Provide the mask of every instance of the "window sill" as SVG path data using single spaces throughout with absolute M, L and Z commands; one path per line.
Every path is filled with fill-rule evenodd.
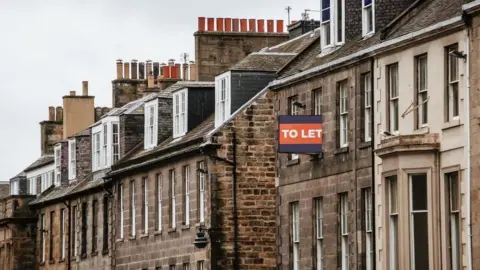
M 124 241 L 124 238 L 120 238 L 115 241 L 116 243 L 120 243 Z
M 314 161 L 318 160 L 323 159 L 323 151 L 322 153 L 314 154 L 310 155 L 310 161 Z
M 334 155 L 342 154 L 344 153 L 348 153 L 349 149 L 348 146 L 346 146 L 344 147 L 338 148 L 334 150 Z
M 365 142 L 361 142 L 358 147 L 359 149 L 363 149 L 368 148 L 372 146 L 372 142 L 371 141 L 367 141 Z
M 424 126 L 423 126 L 413 131 L 413 134 L 428 134 L 430 130 L 429 131 L 429 127 L 430 126 L 426 125 Z
M 107 249 L 102 251 L 102 255 L 108 255 L 109 254 L 109 250 Z
M 55 260 L 54 259 L 50 259 L 52 260 L 49 260 L 49 264 L 55 264 Z
M 168 233 L 171 233 L 176 232 L 176 227 L 174 228 L 169 228 Z
M 92 258 L 94 256 L 97 256 L 98 255 L 98 251 L 93 251 L 91 254 Z
M 199 222 L 195 224 L 195 228 L 200 228 L 201 226 L 205 226 L 205 222 Z
M 442 127 L 442 130 L 445 130 L 461 126 L 463 124 L 461 124 L 459 119 L 455 119 L 457 120 L 453 120 L 449 122 L 444 123 Z
M 80 256 L 80 260 L 81 258 L 82 260 L 87 258 L 87 254 L 83 254 Z
M 189 230 L 190 229 L 190 225 L 183 225 L 181 228 L 182 232 L 184 230 Z
M 154 233 L 155 237 L 157 235 L 162 235 L 162 231 L 160 229 L 159 231 L 155 231 Z
M 300 159 L 298 157 L 297 159 L 289 160 L 288 159 L 286 166 L 287 164 L 287 168 L 289 166 L 293 166 L 298 164 L 300 163 Z
M 136 238 L 136 236 L 131 236 L 130 235 L 129 240 L 135 240 Z
M 148 236 L 148 233 L 145 233 L 140 235 L 140 239 L 147 238 L 148 238 L 149 234 Z
M 65 262 L 65 261 L 64 257 L 63 259 L 61 259 L 57 262 L 61 263 Z

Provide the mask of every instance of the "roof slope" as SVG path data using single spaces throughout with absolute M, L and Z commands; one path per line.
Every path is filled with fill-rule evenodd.
M 266 51 L 271 52 L 278 52 L 283 53 L 288 52 L 295 53 L 299 53 L 309 46 L 312 42 L 317 41 L 320 35 L 320 28 L 316 28 L 313 32 L 311 31 L 292 39 L 266 49 Z
M 286 64 L 295 57 L 296 54 L 291 54 L 293 53 L 287 54 L 273 53 L 269 54 L 259 52 L 261 53 L 253 53 L 249 55 L 240 61 L 230 68 L 230 70 L 243 71 L 256 71 L 275 72 L 282 68 Z
M 54 156 L 52 155 L 44 155 L 39 158 L 25 169 L 24 172 L 26 172 L 31 171 L 35 169 L 49 164 L 54 162 Z

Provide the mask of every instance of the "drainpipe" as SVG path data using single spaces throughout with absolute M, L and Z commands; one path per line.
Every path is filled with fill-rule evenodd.
M 236 175 L 237 171 L 236 156 L 236 131 L 234 130 L 232 136 L 233 134 L 233 140 L 232 144 L 233 150 L 233 162 L 232 167 L 233 165 L 232 186 L 233 208 L 234 233 L 234 261 L 233 268 L 234 270 L 238 270 L 239 268 L 239 262 L 238 239 L 238 218 L 237 214 L 236 185 Z
M 71 228 L 71 216 L 72 218 L 71 211 L 71 200 L 69 200 L 68 203 L 64 202 L 68 209 L 68 236 L 67 261 L 67 270 L 70 270 L 71 268 Z
M 466 48 L 466 77 L 465 100 L 465 116 L 467 140 L 466 144 L 467 152 L 467 162 L 466 169 L 467 173 L 466 180 L 466 190 L 467 194 L 466 199 L 467 238 L 467 257 L 468 265 L 467 269 L 472 270 L 472 250 L 471 243 L 472 239 L 471 228 L 471 191 L 470 193 L 471 185 L 471 160 L 470 162 L 471 155 L 470 142 L 471 138 L 470 133 L 470 95 L 470 69 L 469 65 L 470 55 L 470 29 L 471 28 L 467 27 Z
M 374 151 L 375 145 L 375 125 L 374 118 L 376 107 L 375 109 L 374 94 L 374 81 L 375 83 L 374 77 L 375 73 L 374 72 L 375 65 L 374 64 L 375 60 L 373 56 L 370 61 L 371 79 L 371 85 L 372 89 L 371 94 L 371 107 L 370 120 L 371 130 L 370 134 L 371 138 L 371 147 L 372 151 L 371 160 L 372 167 L 371 165 L 372 181 L 371 185 L 372 195 L 372 206 L 373 210 L 372 225 L 372 239 L 375 241 L 372 241 L 373 259 L 372 263 L 373 265 L 373 269 L 376 269 L 376 229 L 375 224 L 376 216 L 376 212 L 375 195 L 376 197 L 375 188 L 375 155 Z

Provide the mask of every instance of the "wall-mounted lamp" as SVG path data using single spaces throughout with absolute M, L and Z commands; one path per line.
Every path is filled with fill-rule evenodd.
M 200 249 L 204 248 L 208 245 L 209 241 L 207 236 L 206 233 L 207 230 L 205 229 L 203 224 L 201 224 L 198 228 L 198 232 L 196 233 L 196 237 L 193 243 L 195 246 L 195 247 Z
M 301 103 L 297 101 L 294 101 L 293 104 L 294 106 L 299 107 L 303 109 L 307 108 L 306 107 L 306 105 Z
M 199 172 L 203 174 L 208 174 L 208 171 L 205 170 L 200 168 L 195 169 L 198 171 L 196 172 Z
M 466 62 L 466 59 L 467 55 L 462 52 L 456 51 L 450 51 L 449 54 L 457 58 L 460 58 L 465 60 Z

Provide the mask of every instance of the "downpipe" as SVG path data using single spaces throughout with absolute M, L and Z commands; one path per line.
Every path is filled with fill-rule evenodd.
M 470 131 L 470 79 L 470 27 L 467 27 L 466 48 L 466 56 L 465 60 L 466 64 L 466 76 L 465 99 L 465 110 L 467 142 L 467 164 L 466 169 L 467 173 L 466 180 L 466 190 L 467 194 L 466 199 L 467 231 L 467 257 L 468 265 L 467 269 L 472 270 L 472 248 L 471 244 L 472 240 L 471 225 L 471 164 L 471 157 L 470 140 L 471 140 Z

